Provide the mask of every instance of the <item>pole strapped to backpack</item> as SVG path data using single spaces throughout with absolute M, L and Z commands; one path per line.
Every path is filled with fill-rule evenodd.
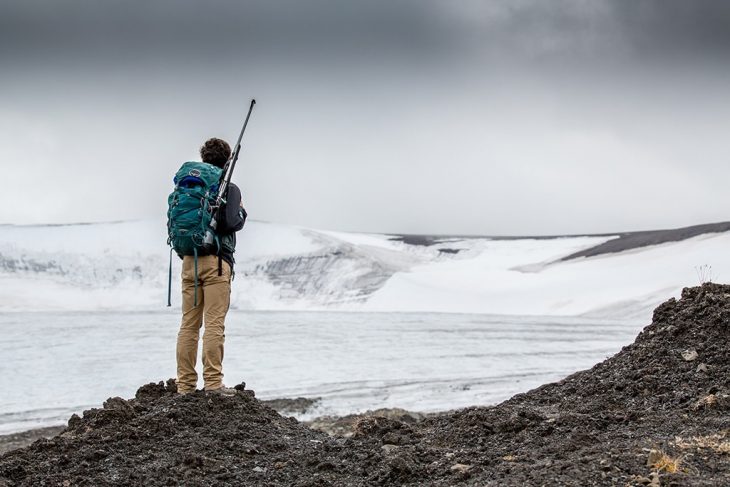
M 172 272 L 172 255 L 173 249 L 172 246 L 170 250 L 169 263 L 168 284 L 168 301 L 167 306 L 171 308 L 171 294 Z
M 197 307 L 198 303 L 197 299 L 198 281 L 198 255 L 197 248 L 194 248 L 194 307 Z
M 194 307 L 197 307 L 198 303 L 197 300 L 198 278 L 198 260 L 197 249 L 194 249 Z M 166 306 L 171 307 L 171 294 L 172 272 L 172 254 L 173 250 L 171 247 L 170 254 L 169 264 L 168 279 L 168 296 L 167 294 L 168 302 Z

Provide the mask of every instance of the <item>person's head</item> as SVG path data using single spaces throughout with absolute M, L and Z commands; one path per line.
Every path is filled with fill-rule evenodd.
M 200 154 L 203 162 L 211 164 L 220 168 L 223 168 L 225 164 L 231 155 L 231 149 L 228 143 L 221 139 L 217 138 L 210 138 L 200 147 Z

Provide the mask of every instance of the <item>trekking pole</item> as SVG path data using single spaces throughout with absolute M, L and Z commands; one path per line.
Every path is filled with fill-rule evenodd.
M 218 213 L 221 206 L 225 200 L 228 190 L 228 186 L 240 152 L 241 146 L 241 141 L 245 131 L 254 106 L 257 102 L 252 98 L 251 103 L 242 128 L 238 138 L 233 152 L 231 156 L 224 166 L 218 186 L 218 192 L 214 206 L 214 213 L 207 231 L 203 242 L 206 247 L 212 247 L 215 242 L 215 231 L 217 227 Z
M 229 183 L 237 161 L 241 147 L 241 141 L 245 131 L 254 106 L 256 101 L 252 98 L 250 106 L 241 131 L 238 138 L 233 152 L 227 163 L 221 176 L 221 180 L 219 183 L 218 195 L 216 199 L 216 207 L 219 207 L 227 193 Z

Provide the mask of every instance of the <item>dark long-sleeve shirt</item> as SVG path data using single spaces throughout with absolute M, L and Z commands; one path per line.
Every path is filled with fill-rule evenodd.
M 233 235 L 235 243 L 235 233 L 243 228 L 247 217 L 247 213 L 242 204 L 241 190 L 233 183 L 229 183 L 226 202 L 221 208 L 220 217 L 217 232 L 220 235 Z M 232 252 L 228 252 L 221 250 L 221 258 L 230 264 L 232 269 L 235 261 Z

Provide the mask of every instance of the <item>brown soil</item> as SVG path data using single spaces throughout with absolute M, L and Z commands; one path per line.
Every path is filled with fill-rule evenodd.
M 200 392 L 179 397 L 173 383 L 144 385 L 132 400 L 111 397 L 102 408 L 84 412 L 83 419 L 73 415 L 64 434 L 0 456 L 0 485 L 279 485 L 283 486 L 448 485 L 500 486 L 551 485 L 589 486 L 594 485 L 730 485 L 730 286 L 710 284 L 684 290 L 681 301 L 670 300 L 655 310 L 653 323 L 617 355 L 587 370 L 513 398 L 497 406 L 469 408 L 416 421 L 374 416 L 358 418 L 352 423 L 350 438 L 331 436 L 284 417 L 255 399 L 252 391 L 242 391 L 235 397 L 209 397 Z

